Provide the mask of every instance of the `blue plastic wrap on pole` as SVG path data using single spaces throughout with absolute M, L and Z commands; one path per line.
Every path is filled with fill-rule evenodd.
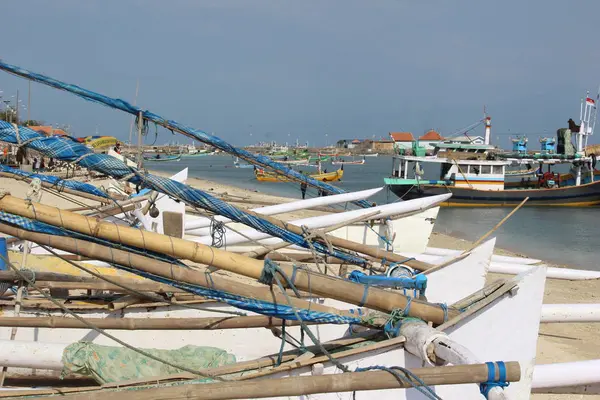
M 0 271 L 4 271 L 8 270 L 6 261 L 8 260 L 8 256 L 6 238 L 0 238 Z M 0 296 L 4 295 L 5 292 L 11 288 L 13 282 L 0 282 Z
M 185 135 L 207 144 L 252 163 L 267 167 L 299 181 L 335 194 L 346 193 L 343 190 L 299 173 L 285 165 L 276 162 L 268 157 L 254 154 L 243 149 L 237 148 L 220 138 L 202 131 L 194 129 L 172 120 L 168 120 L 150 111 L 139 108 L 121 99 L 115 99 L 80 87 L 76 85 L 66 83 L 47 76 L 29 71 L 20 67 L 8 64 L 0 61 L 0 69 L 14 74 L 58 89 L 67 91 L 87 100 L 98 103 L 138 116 L 141 111 L 144 119 L 151 121 L 168 129 L 175 130 Z M 370 208 L 372 204 L 364 200 L 353 202 L 363 208 Z
M 55 176 L 32 173 L 17 169 L 1 164 L 0 165 L 0 172 L 8 173 L 30 179 L 38 178 L 43 182 L 53 185 L 59 192 L 64 188 L 82 192 L 109 199 L 108 194 L 94 186 L 86 183 L 72 180 L 67 180 L 61 179 Z
M 75 162 L 79 165 L 88 169 L 97 171 L 117 179 L 125 178 L 133 184 L 147 187 L 183 201 L 188 204 L 211 211 L 293 244 L 306 248 L 311 248 L 303 236 L 281 228 L 263 219 L 247 213 L 200 190 L 170 179 L 140 172 L 136 169 L 128 166 L 122 161 L 109 155 L 95 153 L 84 145 L 78 142 L 58 136 L 46 137 L 26 127 L 19 126 L 19 141 L 16 135 L 17 131 L 13 125 L 5 121 L 0 121 L 0 140 L 14 144 L 25 143 L 25 147 L 30 148 L 50 157 L 69 162 Z M 328 247 L 317 242 L 313 242 L 313 246 L 318 252 L 336 257 L 356 265 L 367 266 L 366 260 L 335 249 L 330 252 Z
M 54 226 L 43 222 L 12 214 L 0 210 L 0 223 L 4 223 L 28 231 L 46 234 L 54 236 L 73 237 L 71 238 L 86 240 L 113 248 L 113 247 L 141 255 L 181 266 L 186 266 L 175 258 L 167 255 L 158 253 L 135 247 L 112 242 L 102 239 L 86 235 L 76 232 Z
M 420 290 L 418 291 L 424 296 L 427 285 L 427 276 L 419 274 L 413 277 L 391 277 L 384 275 L 368 275 L 356 270 L 349 275 L 348 279 L 351 281 L 367 285 L 390 287 L 396 288 L 413 289 Z
M 2 237 L 1 239 L 0 237 L 0 270 L 4 271 L 7 270 L 6 260 L 8 259 L 7 247 L 6 238 Z

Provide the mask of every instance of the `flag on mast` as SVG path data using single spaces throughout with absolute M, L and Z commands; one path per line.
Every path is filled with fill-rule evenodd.
M 596 101 L 593 99 L 589 97 L 587 97 L 586 100 L 586 104 L 592 106 L 592 107 L 596 107 Z

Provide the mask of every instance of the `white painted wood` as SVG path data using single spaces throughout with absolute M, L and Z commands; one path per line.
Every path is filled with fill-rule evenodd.
M 548 389 L 572 386 L 600 384 L 600 359 L 581 361 L 571 362 L 536 365 L 533 374 L 533 383 L 532 385 L 534 389 Z
M 542 261 L 538 259 L 527 258 L 523 257 L 513 257 L 509 256 L 493 255 L 492 257 L 492 261 L 504 263 L 510 263 L 527 265 L 540 263 Z M 432 255 L 441 256 L 459 255 L 462 251 L 458 250 L 430 247 L 428 247 L 422 252 L 428 255 Z
M 339 213 L 290 221 L 290 223 L 299 226 L 305 226 L 311 229 L 318 229 L 333 225 L 355 218 L 378 211 L 381 213 L 371 219 L 378 219 L 420 211 L 436 206 L 451 196 L 450 194 L 434 196 L 395 203 L 364 209 L 354 210 L 343 213 Z M 253 240 L 259 240 L 269 238 L 268 234 L 252 229 L 248 229 L 235 233 L 226 227 L 226 243 L 230 245 L 247 242 L 249 238 Z M 210 236 L 203 236 L 198 238 L 192 238 L 189 240 L 209 245 L 213 242 Z M 202 231 L 204 234 L 209 235 L 210 233 L 208 228 L 201 228 L 198 232 Z
M 359 243 L 377 247 L 387 250 L 387 244 L 379 235 L 385 235 L 389 238 L 387 223 L 392 226 L 393 250 L 402 253 L 422 249 L 428 244 L 440 207 L 433 207 L 424 211 L 404 217 L 395 217 L 383 224 L 378 222 L 374 223 L 372 229 L 363 223 L 340 228 L 328 234 Z M 271 246 L 282 243 L 282 239 L 274 238 L 259 240 L 260 245 L 252 242 L 233 244 L 225 243 L 224 250 L 239 253 L 243 253 L 259 249 L 264 245 Z M 284 252 L 294 252 L 306 254 L 308 250 L 297 246 L 290 246 Z
M 540 322 L 544 323 L 548 323 L 587 322 L 600 322 L 600 304 L 544 304 L 542 308 L 542 313 Z M 600 368 L 598 371 L 600 377 Z
M 547 278 L 554 279 L 577 280 L 600 279 L 600 271 L 592 271 L 566 268 L 548 267 L 542 263 L 540 266 L 544 266 L 547 271 Z M 490 265 L 489 272 L 513 275 L 518 275 L 532 268 L 532 265 L 511 263 L 494 261 L 493 257 Z M 408 256 L 413 257 L 420 261 L 436 264 L 443 262 L 444 257 L 436 255 L 411 252 L 404 252 L 402 253 Z
M 274 215 L 321 206 L 325 206 L 366 199 L 383 190 L 383 187 L 354 192 L 328 196 L 318 197 L 310 199 L 296 201 L 269 206 L 251 209 L 251 211 L 264 215 Z M 186 220 L 185 227 L 189 234 L 193 235 L 194 229 L 209 227 L 211 223 L 210 219 L 203 217 L 191 217 Z M 232 221 L 226 217 L 218 216 L 214 218 L 221 222 L 228 223 Z
M 29 341 L 22 341 L 0 340 L 0 364 L 7 367 L 16 367 L 39 368 L 55 370 L 61 370 L 63 366 L 62 359 L 62 355 L 66 345 L 58 343 L 49 343 Z
M 546 267 L 547 273 L 547 278 L 552 279 L 579 280 L 600 279 L 600 271 L 594 271 L 574 269 L 566 268 Z M 505 274 L 519 274 L 527 270 L 531 266 L 505 263 L 495 263 L 493 261 L 490 267 L 490 272 Z
M 482 361 L 518 361 L 522 369 L 521 381 L 513 383 L 504 391 L 513 399 L 528 399 L 530 394 L 532 376 L 535 363 L 536 350 L 544 289 L 546 272 L 544 267 L 536 267 L 514 278 L 519 281 L 518 288 L 512 297 L 503 297 L 493 302 L 491 306 L 476 314 L 467 318 L 447 331 L 451 339 L 465 346 Z M 482 399 L 477 385 L 437 386 L 436 393 L 445 399 Z
M 494 248 L 496 239 L 494 238 L 485 242 L 473 250 L 470 255 L 463 259 L 456 262 L 449 266 L 436 271 L 428 275 L 427 290 L 427 299 L 431 302 L 443 302 L 447 304 L 452 304 L 481 289 L 485 286 L 486 278 Z
M 154 218 L 148 213 L 146 216 L 152 226 L 156 232 L 163 234 L 164 233 L 162 211 L 169 211 L 183 214 L 182 224 L 185 219 L 185 203 L 180 201 L 176 201 L 164 194 L 159 194 L 155 203 L 156 207 L 160 212 L 158 216 Z M 188 179 L 188 168 L 186 168 L 171 177 L 172 180 L 183 183 Z

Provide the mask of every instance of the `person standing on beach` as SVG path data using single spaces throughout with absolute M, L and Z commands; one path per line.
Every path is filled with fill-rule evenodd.
M 306 182 L 302 182 L 300 186 L 301 193 L 302 197 L 302 199 L 305 199 L 306 194 L 307 186 Z

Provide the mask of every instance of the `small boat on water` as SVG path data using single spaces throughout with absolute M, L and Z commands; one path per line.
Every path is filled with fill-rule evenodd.
M 215 154 L 214 150 L 213 152 L 203 151 L 199 151 L 195 153 L 181 154 L 181 157 L 188 158 L 192 158 L 208 156 L 214 155 Z
M 451 192 L 453 196 L 441 205 L 447 206 L 476 207 L 499 207 L 514 206 L 529 198 L 525 206 L 560 206 L 579 207 L 600 205 L 600 180 L 595 179 L 595 156 L 586 156 L 583 150 L 583 144 L 593 132 L 596 118 L 596 106 L 594 101 L 588 97 L 581 106 L 581 125 L 577 126 L 570 120 L 570 129 L 559 129 L 557 133 L 559 146 L 554 151 L 554 141 L 547 139 L 542 142 L 541 153 L 531 154 L 526 149 L 527 140 L 520 138 L 513 140 L 513 150 L 509 153 L 496 153 L 489 144 L 491 121 L 488 116 L 485 120 L 485 145 L 470 144 L 461 148 L 455 144 L 451 151 L 442 144 L 436 147 L 434 156 L 425 157 L 407 156 L 394 157 L 392 176 L 384 181 L 396 195 L 405 200 Z M 423 165 L 438 164 L 440 169 L 439 179 L 432 180 L 424 179 Z M 562 174 L 552 171 L 553 165 L 571 164 L 571 174 Z M 533 173 L 538 178 L 534 180 L 506 181 L 507 176 L 522 176 Z M 578 135 L 577 150 L 571 143 L 571 131 Z M 509 167 L 528 167 L 511 174 Z M 442 147 L 446 150 L 445 156 L 440 155 Z M 414 178 L 409 178 L 409 171 L 414 172 Z
M 379 153 L 367 153 L 365 154 L 359 154 L 359 157 L 378 157 Z
M 334 165 L 362 165 L 366 163 L 366 161 L 364 158 L 361 160 L 355 160 L 347 161 L 343 159 L 333 160 L 332 160 L 331 164 Z
M 235 168 L 239 168 L 246 169 L 254 168 L 254 165 L 245 163 L 240 163 L 239 158 L 236 158 L 233 164 Z
M 257 168 L 255 171 L 255 176 L 258 181 L 265 182 L 289 182 L 293 180 L 285 176 L 266 171 L 262 169 Z M 333 172 L 329 172 L 314 174 L 310 175 L 310 177 L 316 180 L 329 182 L 338 181 L 342 179 L 343 175 L 343 167 Z
M 155 155 L 149 156 L 145 156 L 143 157 L 145 161 L 160 162 L 175 161 L 179 161 L 181 158 L 181 154 L 176 154 L 172 155 L 166 154 L 157 154 Z

